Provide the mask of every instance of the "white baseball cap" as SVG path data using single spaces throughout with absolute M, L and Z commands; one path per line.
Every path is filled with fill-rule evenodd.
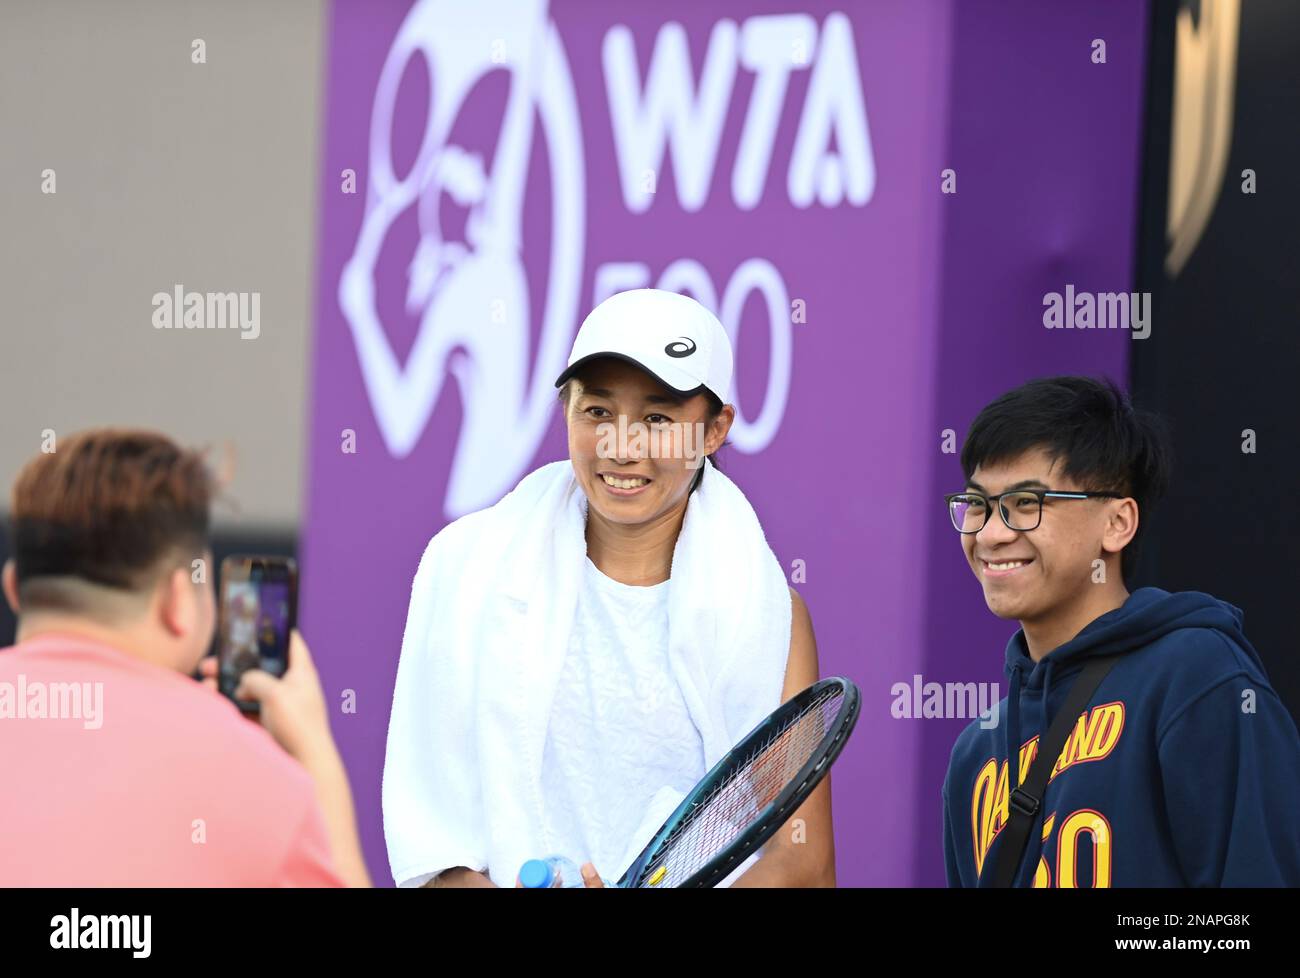
M 677 293 L 655 289 L 639 289 L 614 294 L 593 308 L 578 330 L 566 367 L 554 384 L 558 389 L 584 364 L 599 357 L 615 357 L 642 368 L 678 394 L 689 397 L 708 389 L 724 404 L 728 402 L 733 370 L 733 353 L 729 336 L 716 316 L 696 300 Z

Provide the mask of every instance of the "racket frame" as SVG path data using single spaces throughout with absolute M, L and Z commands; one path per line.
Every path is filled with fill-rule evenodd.
M 830 677 L 814 683 L 778 707 L 714 765 L 673 812 L 615 885 L 620 888 L 637 888 L 635 884 L 660 848 L 693 809 L 725 782 L 732 769 L 766 736 L 779 734 L 783 724 L 832 687 L 842 692 L 844 700 L 840 710 L 837 728 L 829 738 L 825 737 L 809 759 L 777 796 L 759 814 L 755 821 L 676 888 L 707 888 L 715 886 L 769 839 L 814 790 L 841 752 L 857 721 L 860 710 L 860 694 L 855 684 L 843 677 Z

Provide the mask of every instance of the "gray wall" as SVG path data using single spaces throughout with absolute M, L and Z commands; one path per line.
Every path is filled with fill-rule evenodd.
M 122 424 L 160 429 L 189 446 L 232 444 L 239 462 L 225 502 L 213 512 L 218 525 L 231 529 L 292 529 L 300 513 L 312 292 L 324 19 L 322 4 L 305 0 L 152 0 L 0 0 L 0 510 L 6 510 L 17 469 L 39 450 L 44 428 L 61 436 L 91 425 Z M 197 292 L 261 292 L 261 335 L 245 340 L 237 330 L 156 330 L 151 297 L 178 285 Z M 41 173 L 48 167 L 56 172 L 57 194 L 42 194 Z M 190 62 L 195 38 L 206 41 L 206 65 Z

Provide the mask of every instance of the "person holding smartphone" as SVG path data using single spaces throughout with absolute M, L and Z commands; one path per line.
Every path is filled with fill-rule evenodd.
M 0 847 L 0 886 L 367 886 L 347 776 L 332 738 L 323 694 L 305 641 L 294 631 L 288 649 L 289 666 L 280 679 L 256 668 L 244 673 L 236 696 L 260 705 L 260 724 L 245 719 L 229 699 L 218 694 L 216 662 L 202 659 L 213 638 L 216 617 L 208 530 L 213 481 L 201 457 L 152 432 L 101 429 L 61 438 L 57 452 L 39 455 L 22 470 L 13 489 L 10 532 L 13 556 L 2 569 L 3 591 L 18 620 L 17 643 L 0 651 L 0 758 L 0 836 L 24 842 Z

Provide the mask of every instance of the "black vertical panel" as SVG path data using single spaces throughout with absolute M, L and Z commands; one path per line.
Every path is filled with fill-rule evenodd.
M 1175 1 L 1158 0 L 1155 8 L 1136 287 L 1153 295 L 1152 336 L 1133 344 L 1132 387 L 1136 401 L 1163 414 L 1171 427 L 1176 461 L 1171 492 L 1155 515 L 1136 580 L 1174 590 L 1204 590 L 1243 609 L 1246 633 L 1263 658 L 1272 683 L 1295 716 L 1300 716 L 1300 632 L 1296 624 L 1300 578 L 1300 191 L 1300 4 L 1290 0 L 1251 0 L 1242 4 L 1231 150 L 1220 196 L 1198 246 L 1177 278 L 1170 280 L 1164 270 Z M 1257 193 L 1241 193 L 1243 169 L 1257 174 Z M 1242 453 L 1244 429 L 1255 431 L 1257 453 Z

